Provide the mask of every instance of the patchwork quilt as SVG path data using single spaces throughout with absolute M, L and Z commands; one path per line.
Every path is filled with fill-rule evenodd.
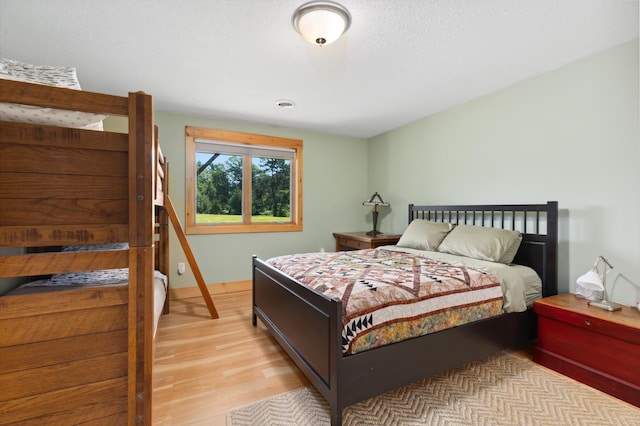
M 272 258 L 267 261 L 270 265 L 329 297 L 341 299 L 343 324 L 342 341 L 343 354 L 347 355 L 501 314 L 503 301 L 503 294 L 499 281 L 491 274 L 464 266 L 456 266 L 437 260 L 402 252 L 377 249 L 362 250 L 331 253 L 313 253 L 288 255 Z

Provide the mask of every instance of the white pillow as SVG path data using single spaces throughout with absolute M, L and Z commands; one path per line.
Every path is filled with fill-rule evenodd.
M 396 245 L 402 247 L 412 248 L 420 250 L 435 251 L 441 242 L 454 226 L 449 223 L 444 223 L 428 221 L 423 219 L 414 219 L 408 226 Z
M 102 120 L 107 117 L 105 115 L 38 107 L 28 105 L 0 103 L 0 120 L 69 127 L 99 130 L 103 129 Z M 79 90 L 81 89 L 74 67 L 61 67 L 34 65 L 0 57 L 0 79 L 11 80 Z
M 0 77 L 5 79 L 33 83 L 51 86 L 68 88 L 77 90 L 81 90 L 77 77 L 75 67 L 59 67 L 38 65 L 34 65 L 0 57 Z

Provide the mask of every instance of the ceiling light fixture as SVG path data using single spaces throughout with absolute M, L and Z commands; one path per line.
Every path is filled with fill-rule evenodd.
M 313 1 L 300 6 L 294 13 L 292 19 L 292 23 L 294 27 L 303 37 L 306 40 L 313 44 L 320 46 L 327 45 L 335 41 L 349 28 L 351 21 L 351 17 L 347 9 L 337 3 L 324 1 Z

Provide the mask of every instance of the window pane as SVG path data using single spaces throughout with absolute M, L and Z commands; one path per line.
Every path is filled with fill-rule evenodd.
M 291 222 L 291 160 L 278 158 L 260 157 L 253 157 L 252 162 L 252 180 L 251 184 L 252 192 L 252 215 L 251 219 L 252 223 L 261 222 Z
M 196 184 L 197 188 L 196 195 L 196 223 L 243 223 L 242 206 L 243 156 L 199 151 L 196 154 Z

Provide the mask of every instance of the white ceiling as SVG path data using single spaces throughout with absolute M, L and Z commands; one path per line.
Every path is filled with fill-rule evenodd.
M 334 44 L 319 48 L 304 41 L 291 25 L 292 12 L 306 0 L 0 0 L 0 55 L 30 63 L 75 66 L 84 90 L 119 94 L 140 90 L 153 94 L 156 109 L 183 114 L 236 119 L 343 135 L 370 137 L 557 68 L 575 60 L 639 37 L 639 1 L 605 0 L 339 0 L 352 14 L 352 24 L 346 34 Z M 280 98 L 294 101 L 295 109 L 284 110 L 275 105 Z

